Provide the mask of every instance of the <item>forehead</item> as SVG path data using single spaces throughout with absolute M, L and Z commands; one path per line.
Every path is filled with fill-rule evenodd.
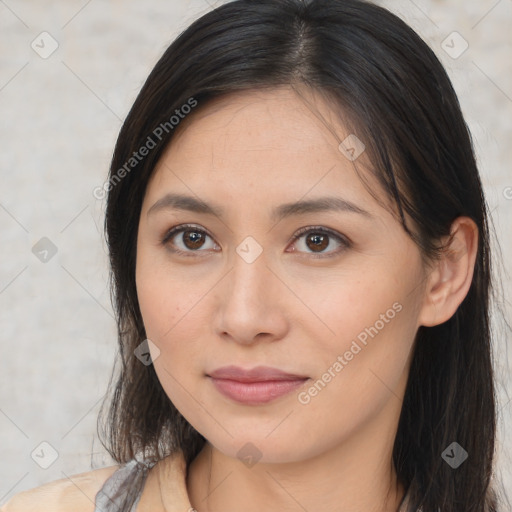
M 352 134 L 339 118 L 338 109 L 313 92 L 301 91 L 300 95 L 288 86 L 269 90 L 242 91 L 214 99 L 203 106 L 199 104 L 194 111 L 181 122 L 155 168 L 146 193 L 153 198 L 171 189 L 195 194 L 203 198 L 220 196 L 221 200 L 245 196 L 251 203 L 257 197 L 261 207 L 264 198 L 273 201 L 296 200 L 305 196 L 337 192 L 345 197 L 376 203 L 363 185 L 354 167 L 372 184 L 375 194 L 384 197 L 368 170 L 371 163 L 363 151 L 356 161 L 349 160 L 338 144 Z
M 281 151 L 294 151 L 300 153 L 316 147 L 331 147 L 335 154 L 339 156 L 337 136 L 344 138 L 349 132 L 337 115 L 335 105 L 329 103 L 316 92 L 302 87 L 296 91 L 287 85 L 270 89 L 253 90 L 234 92 L 211 100 L 204 106 L 199 105 L 177 128 L 170 147 L 180 145 L 184 147 L 192 140 L 193 145 L 197 137 L 215 139 L 221 143 L 223 139 L 228 139 L 233 145 L 230 150 L 264 149 L 277 148 Z M 336 136 L 332 134 L 326 124 L 336 131 Z

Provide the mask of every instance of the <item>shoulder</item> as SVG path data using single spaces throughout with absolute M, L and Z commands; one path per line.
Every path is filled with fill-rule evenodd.
M 87 472 L 50 482 L 39 487 L 16 494 L 0 508 L 0 512 L 66 512 L 70 511 L 77 512 L 94 512 L 95 506 L 95 496 L 105 482 L 120 466 L 116 465 Z

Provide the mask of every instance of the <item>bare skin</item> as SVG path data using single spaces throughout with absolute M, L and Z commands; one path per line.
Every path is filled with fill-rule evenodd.
M 186 484 L 190 502 L 197 512 L 323 511 L 378 512 L 396 511 L 405 492 L 392 466 L 392 449 L 408 375 L 414 339 L 419 326 L 438 325 L 452 316 L 470 288 L 476 253 L 478 231 L 472 220 L 462 217 L 453 223 L 454 246 L 439 263 L 425 269 L 419 250 L 390 211 L 380 206 L 364 187 L 348 159 L 338 150 L 338 141 L 290 88 L 261 92 L 245 92 L 220 99 L 187 118 L 158 163 L 146 191 L 139 224 L 136 274 L 137 290 L 146 333 L 160 352 L 153 363 L 161 384 L 181 414 L 209 441 L 191 465 Z M 225 397 L 212 384 L 207 372 L 231 363 L 248 369 L 262 364 L 309 377 L 300 389 L 261 405 L 246 405 Z M 354 203 L 369 215 L 346 211 L 324 211 L 296 214 L 277 221 L 269 214 L 280 204 L 332 195 Z M 223 207 L 224 217 L 169 208 L 149 209 L 167 193 L 180 193 Z M 168 510 L 164 504 L 172 501 L 171 491 L 152 474 L 144 494 L 156 493 L 153 510 Z M 263 251 L 250 264 L 236 250 L 249 235 Z M 319 98 L 311 97 L 317 107 L 336 128 L 340 141 L 350 135 Z M 347 353 L 361 334 L 372 325 L 377 331 L 351 358 Z M 244 445 L 258 459 L 255 465 L 247 466 L 238 453 Z M 171 228 L 192 223 L 165 244 L 161 242 Z M 194 244 L 183 235 L 204 231 L 202 242 Z M 315 393 L 310 388 L 321 378 L 326 385 Z M 345 240 L 318 232 L 318 228 L 329 229 Z M 341 371 L 334 368 L 339 355 L 345 362 Z M 294 235 L 303 227 L 313 228 L 295 239 Z M 364 151 L 356 163 L 367 163 Z

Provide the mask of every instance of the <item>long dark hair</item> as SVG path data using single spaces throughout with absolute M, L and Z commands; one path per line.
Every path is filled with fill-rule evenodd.
M 169 46 L 148 77 L 120 131 L 110 169 L 105 224 L 106 235 L 110 256 L 112 297 L 118 324 L 119 355 L 110 383 L 111 395 L 103 404 L 98 423 L 100 440 L 119 464 L 141 455 L 158 460 L 181 449 L 189 464 L 205 444 L 205 438 L 188 423 L 165 394 L 152 365 L 143 365 L 134 355 L 135 348 L 146 338 L 135 286 L 136 239 L 141 207 L 148 179 L 185 114 L 199 110 L 213 98 L 237 91 L 290 86 L 299 91 L 304 87 L 322 95 L 365 144 L 374 173 L 397 208 L 403 228 L 417 244 L 425 261 L 432 261 L 440 255 L 439 239 L 450 234 L 451 223 L 459 216 L 469 216 L 479 229 L 478 251 L 470 290 L 455 314 L 440 326 L 419 328 L 393 451 L 393 461 L 398 477 L 410 494 L 410 510 L 454 512 L 497 512 L 497 499 L 491 485 L 496 427 L 496 402 L 492 361 L 489 305 L 492 288 L 488 211 L 474 155 L 471 137 L 449 78 L 433 52 L 411 28 L 387 10 L 362 0 L 238 0 L 224 4 L 198 19 Z M 442 452 L 455 441 L 470 455 L 456 470 L 442 459 Z M 416 230 L 406 225 L 404 211 L 412 218 Z M 133 160 L 143 146 L 150 149 Z

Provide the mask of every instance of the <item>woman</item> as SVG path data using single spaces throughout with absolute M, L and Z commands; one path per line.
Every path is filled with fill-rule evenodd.
M 159 511 L 307 510 L 489 512 L 499 510 L 492 482 L 495 435 L 495 404 L 489 321 L 491 278 L 487 209 L 468 131 L 449 79 L 435 55 L 411 28 L 385 9 L 359 0 L 236 0 L 201 17 L 176 39 L 153 69 L 121 129 L 105 188 L 108 195 L 105 225 L 111 260 L 113 293 L 119 328 L 120 363 L 100 433 L 104 444 L 119 465 L 53 483 L 15 496 L 2 510 Z

